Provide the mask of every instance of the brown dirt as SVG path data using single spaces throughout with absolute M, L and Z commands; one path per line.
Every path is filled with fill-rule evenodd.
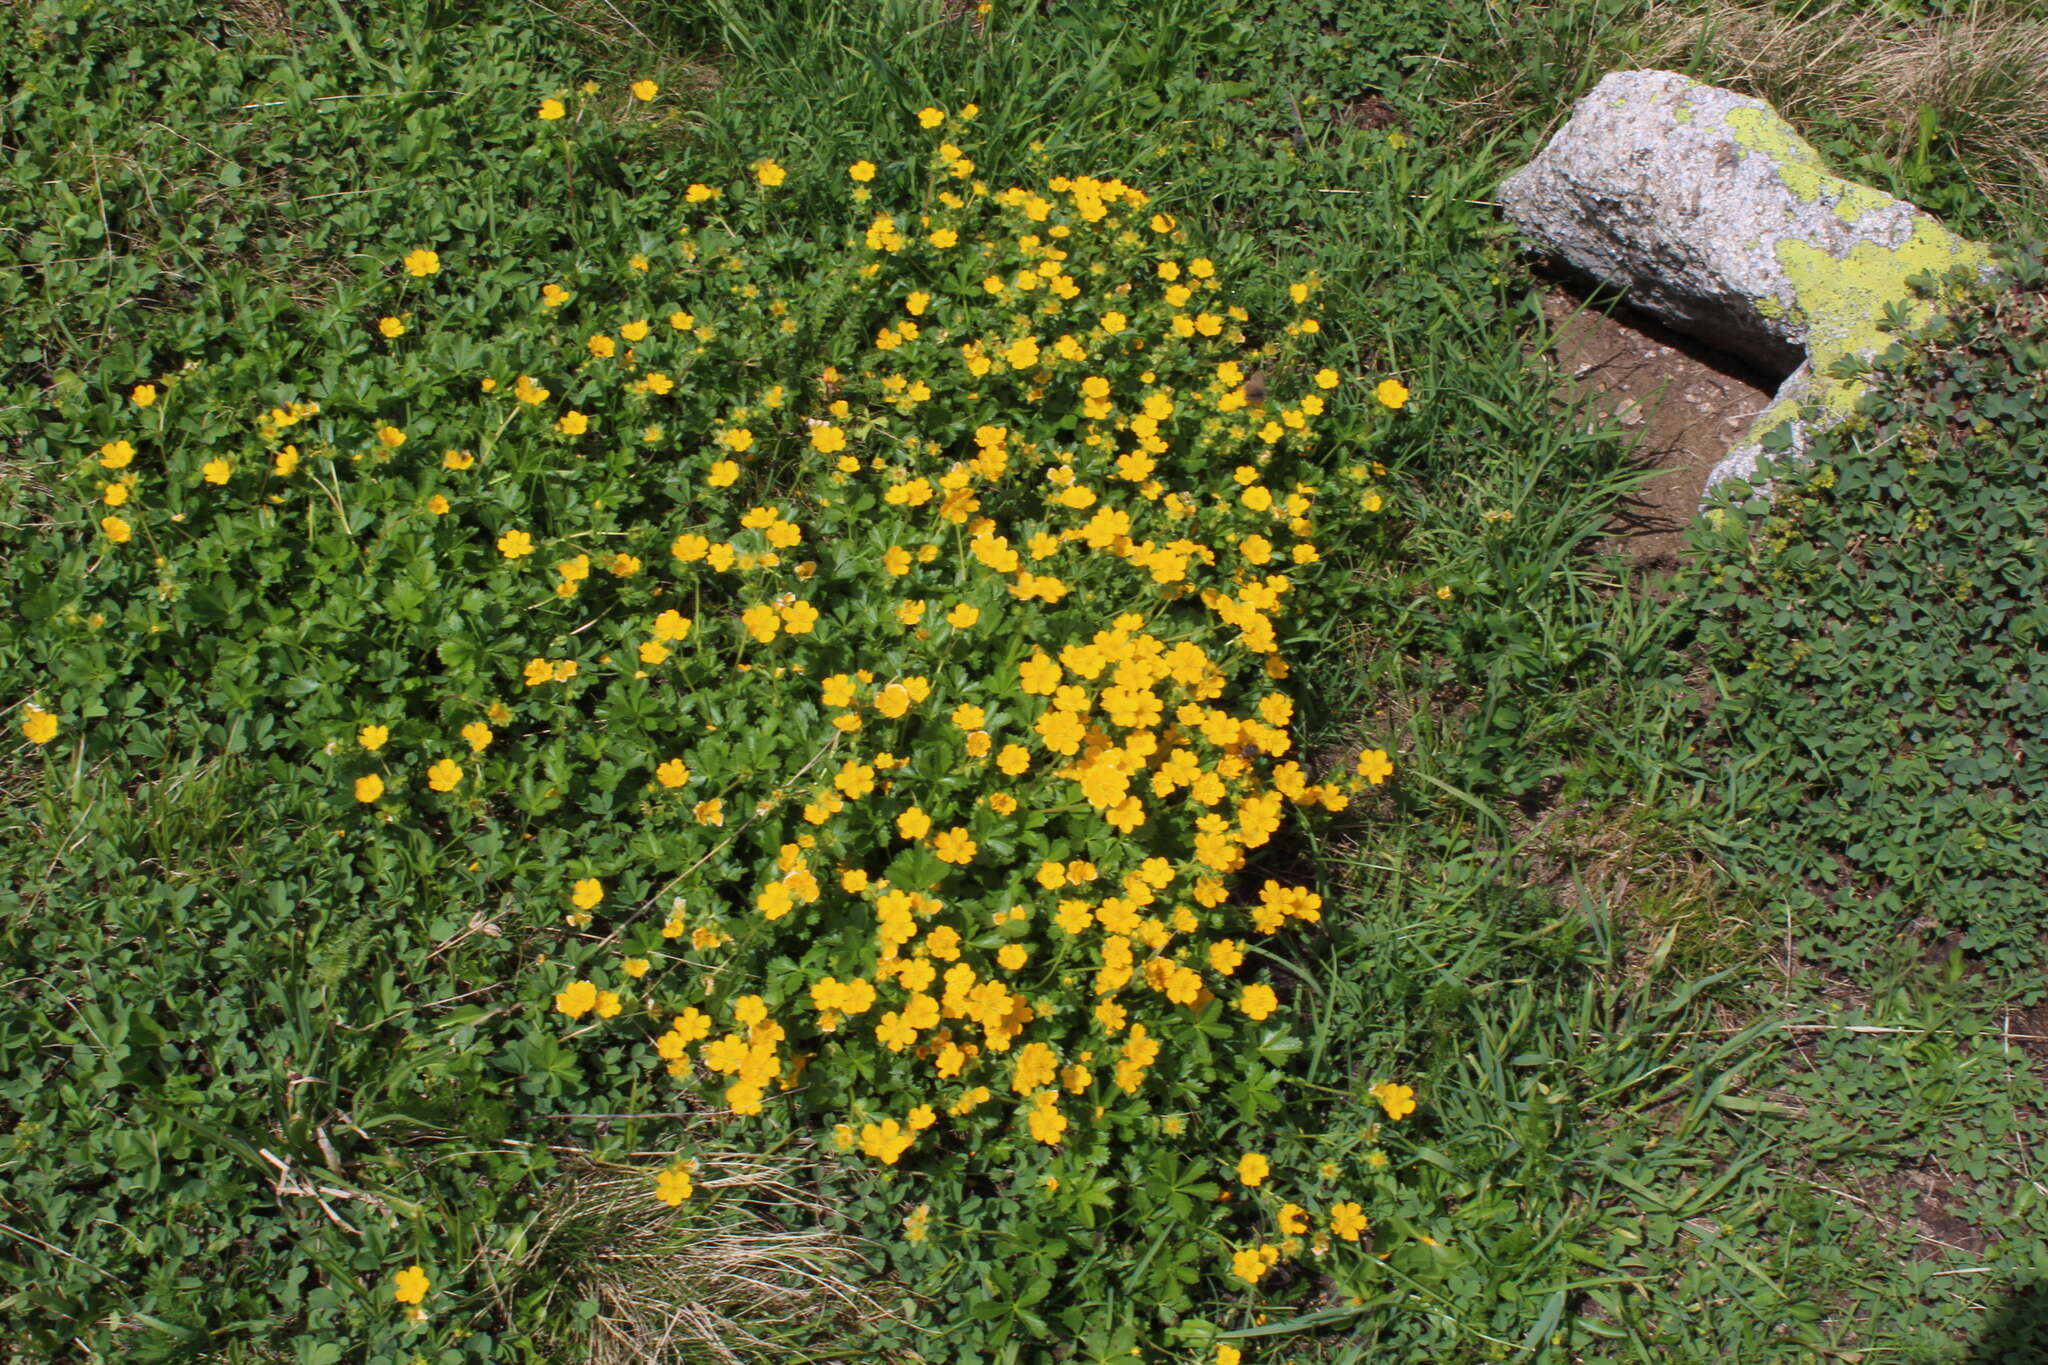
M 1376 93 L 1368 93 L 1348 102 L 1337 114 L 1336 120 L 1339 124 L 1373 130 L 1392 128 L 1404 131 L 1410 129 L 1407 120 L 1394 106 Z
M 1768 403 L 1779 381 L 1734 358 L 1703 346 L 1635 312 L 1561 284 L 1545 291 L 1543 311 L 1555 334 L 1549 357 L 1558 375 L 1558 396 L 1567 403 L 1586 402 L 1592 416 L 1610 417 L 1635 434 L 1635 457 L 1661 472 L 1624 504 L 1612 524 L 1612 536 L 1599 548 L 1628 556 L 1643 573 L 1658 577 L 1676 571 L 1685 551 L 1685 538 L 1708 473 Z

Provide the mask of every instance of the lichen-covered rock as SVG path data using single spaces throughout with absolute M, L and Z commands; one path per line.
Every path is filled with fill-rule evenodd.
M 1889 304 L 1908 301 L 1913 319 L 1923 319 L 1929 306 L 1911 301 L 1906 279 L 1961 264 L 1989 268 L 1988 251 L 1953 234 L 1915 206 L 1832 174 L 1814 149 L 1765 103 L 1664 70 L 1611 73 L 1578 103 L 1569 122 L 1534 160 L 1503 182 L 1499 193 L 1509 216 L 1540 249 L 1576 272 L 1624 292 L 1631 303 L 1679 330 L 1791 378 L 1707 483 L 1752 472 L 1764 436 L 1790 421 L 1795 452 L 1805 441 L 1797 419 L 1801 400 L 1816 400 L 1835 417 L 1852 412 L 1859 388 L 1829 374 L 1837 358 L 1880 351 L 1890 340 L 1879 326 Z

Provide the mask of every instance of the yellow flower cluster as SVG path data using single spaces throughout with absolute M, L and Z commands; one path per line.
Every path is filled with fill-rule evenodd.
M 1334 773 L 1297 751 L 1285 648 L 1297 582 L 1318 570 L 1319 487 L 1300 476 L 1343 376 L 1305 354 L 1313 317 L 1258 328 L 1221 273 L 1135 185 L 1084 175 L 992 188 L 959 145 L 935 147 L 922 208 L 859 216 L 839 281 L 864 340 L 808 374 L 752 360 L 794 329 L 793 307 L 728 230 L 699 232 L 731 206 L 769 202 L 799 173 L 764 155 L 734 184 L 694 184 L 682 199 L 703 220 L 614 272 L 550 280 L 524 303 L 557 353 L 462 382 L 485 416 L 462 426 L 422 415 L 415 429 L 497 433 L 434 455 L 375 415 L 355 428 L 369 459 L 397 461 L 429 482 L 408 503 L 462 553 L 443 561 L 443 590 L 462 601 L 458 571 L 513 585 L 524 635 L 470 694 L 473 715 L 385 717 L 362 728 L 337 792 L 367 819 L 398 820 L 410 806 L 480 808 L 507 792 L 536 803 L 563 800 L 553 764 L 627 769 L 646 849 L 674 858 L 667 918 L 646 925 L 626 907 L 650 869 L 592 858 L 560 874 L 571 907 L 553 1009 L 565 1021 L 664 1021 L 647 1058 L 676 1083 L 713 1089 L 734 1115 L 757 1115 L 813 1066 L 832 1069 L 842 1146 L 886 1165 L 968 1130 L 1054 1147 L 1139 1105 L 1192 1039 L 1227 1057 L 1282 1008 L 1272 986 L 1239 977 L 1257 940 L 1321 918 L 1310 888 L 1240 875 L 1296 814 L 1338 811 L 1394 769 L 1378 749 Z M 510 517 L 462 495 L 466 479 L 515 477 L 513 450 L 575 475 L 634 457 L 634 434 L 663 448 L 664 511 L 611 516 L 596 474 L 572 515 L 535 496 Z M 278 477 L 302 458 L 282 437 L 318 408 L 292 403 L 257 420 Z M 231 499 L 263 464 L 218 457 L 197 472 Z M 391 287 L 421 292 L 442 261 L 420 247 Z M 141 433 L 97 447 L 97 469 L 128 471 Z M 863 160 L 832 180 L 862 196 L 882 173 Z M 47 744 L 57 720 L 29 709 L 22 733 Z M 1375 391 L 1384 416 L 1409 396 L 1391 379 Z M 971 114 L 928 109 L 919 122 L 956 129 Z M 691 1192 L 679 1169 L 657 1191 L 673 1204 Z M 100 527 L 118 545 L 137 529 L 111 516 Z M 729 330 L 749 359 L 720 360 Z
M 1343 810 L 1355 780 L 1316 781 L 1295 757 L 1280 640 L 1293 569 L 1315 565 L 1315 487 L 1279 478 L 1289 452 L 1311 444 L 1335 370 L 1302 371 L 1292 400 L 1249 386 L 1247 323 L 1210 259 L 1163 254 L 1130 224 L 1172 234 L 1135 186 L 1083 176 L 994 191 L 974 180 L 972 161 L 950 142 L 935 153 L 939 214 L 876 214 L 855 246 L 870 256 L 861 278 L 915 280 L 866 352 L 833 365 L 806 411 L 781 385 L 714 418 L 697 478 L 708 498 L 756 481 L 755 460 L 815 460 L 797 502 L 762 500 L 720 528 L 704 519 L 668 537 L 667 573 L 696 600 L 728 601 L 716 632 L 670 608 L 653 617 L 633 650 L 644 674 L 718 656 L 748 676 L 811 677 L 826 736 L 816 758 L 753 789 L 684 802 L 696 827 L 719 831 L 735 795 L 770 828 L 783 801 L 801 820 L 744 895 L 746 930 L 712 884 L 692 885 L 661 934 L 697 944 L 780 943 L 821 966 L 800 1002 L 753 993 L 705 1001 L 691 982 L 648 978 L 650 1007 L 671 990 L 690 999 L 652 1049 L 671 1076 L 710 1078 L 733 1113 L 753 1114 L 820 1056 L 863 1045 L 916 1064 L 891 1113 L 856 1102 L 844 1145 L 894 1165 L 940 1120 L 1013 1095 L 1020 1132 L 1048 1146 L 1144 1087 L 1168 1040 L 1217 1002 L 1256 1024 L 1280 1008 L 1271 986 L 1233 981 L 1251 937 L 1320 918 L 1318 896 L 1271 879 L 1237 907 L 1229 881 L 1297 809 Z M 656 358 L 645 323 L 601 325 L 580 348 L 598 363 L 684 368 L 708 299 L 674 311 L 683 354 Z M 928 670 L 829 667 L 864 632 L 865 583 L 916 585 L 882 613 L 876 658 L 929 658 Z M 1053 816 L 1089 854 L 1046 861 L 1020 882 L 987 855 Z M 836 507 L 872 507 L 873 549 L 838 541 L 829 567 L 797 557 Z M 689 796 L 704 766 L 685 753 L 660 762 L 650 788 Z M 997 268 L 962 294 L 940 263 L 969 244 Z M 958 454 L 919 433 L 943 427 L 965 397 L 980 413 Z M 605 1014 L 596 984 L 574 981 L 556 1001 L 564 1015 Z M 557 563 L 556 595 L 574 595 L 592 563 L 585 554 Z M 628 377 L 620 385 L 637 404 L 668 397 L 668 386 Z M 752 284 L 732 285 L 733 305 L 780 315 Z M 528 532 L 513 528 L 498 539 L 507 559 L 538 552 Z M 780 187 L 789 172 L 768 157 L 750 169 L 760 188 Z M 561 664 L 537 657 L 525 670 L 528 687 L 561 679 Z M 1237 472 L 1221 489 L 1175 477 L 1217 467 Z M 1377 784 L 1392 767 L 1375 750 L 1357 772 Z M 547 390 L 521 375 L 513 395 L 530 404 Z M 1074 606 L 1078 584 L 1113 610 Z M 864 188 L 877 168 L 861 161 L 848 177 Z M 1014 416 L 1066 410 L 1068 425 Z M 566 307 L 574 293 L 550 285 L 549 307 Z M 955 755 L 929 766 L 897 753 Z

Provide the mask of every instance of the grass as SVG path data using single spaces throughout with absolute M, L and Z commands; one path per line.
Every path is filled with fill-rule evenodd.
M 698 1163 L 694 1181 L 742 1218 L 709 1218 L 689 1207 L 668 1208 L 646 1195 L 667 1154 L 653 1151 L 654 1171 L 571 1160 L 538 1192 L 522 1253 L 492 1276 L 507 1285 L 546 1287 L 500 1306 L 503 1330 L 516 1336 L 526 1322 L 573 1324 L 551 1347 L 563 1356 L 620 1365 L 681 1359 L 727 1362 L 804 1358 L 811 1344 L 841 1335 L 862 1318 L 886 1317 L 890 1311 L 864 1283 L 871 1271 L 854 1239 L 800 1223 L 797 1213 L 820 1221 L 832 1212 L 811 1192 L 802 1165 L 787 1158 L 725 1156 Z
M 1617 432 L 1558 419 L 1540 367 L 1540 312 L 1489 193 L 1605 69 L 1640 56 L 1773 97 L 1842 165 L 1992 237 L 2041 225 L 2039 16 L 2017 7 L 1552 5 L 1357 6 L 1273 1 L 1236 15 L 1180 0 L 1134 8 L 807 3 L 755 9 L 618 3 L 501 6 L 458 26 L 429 6 L 362 21 L 258 4 L 104 18 L 89 86 L 29 104 L 0 298 L 23 319 L 0 406 L 21 414 L 79 393 L 90 368 L 132 372 L 222 348 L 227 310 L 273 319 L 281 367 L 315 360 L 322 313 L 350 305 L 350 262 L 412 216 L 446 215 L 538 279 L 550 261 L 640 246 L 603 191 L 673 197 L 694 167 L 778 154 L 830 165 L 922 155 L 915 110 L 981 100 L 979 171 L 995 184 L 1048 160 L 1127 176 L 1185 221 L 1262 316 L 1313 274 L 1332 350 L 1349 373 L 1403 375 L 1416 417 L 1373 446 L 1339 438 L 1322 478 L 1346 498 L 1328 595 L 1291 641 L 1306 753 L 1392 752 L 1400 779 L 1248 875 L 1312 869 L 1326 905 L 1318 932 L 1271 950 L 1288 1005 L 1264 1086 L 1185 1100 L 1182 1133 L 1140 1169 L 1061 1172 L 1070 1192 L 1098 1179 L 1158 1205 L 1033 1220 L 1004 1188 L 970 1182 L 976 1224 L 912 1247 L 902 1230 L 919 1197 L 823 1159 L 717 1153 L 698 1178 L 729 1216 L 704 1228 L 646 1198 L 648 1130 L 561 1102 L 586 1065 L 564 1048 L 486 1065 L 477 1048 L 542 949 L 508 906 L 455 879 L 427 846 L 376 864 L 331 853 L 311 822 L 266 840 L 262 769 L 233 733 L 168 731 L 139 777 L 71 755 L 47 780 L 22 759 L 0 902 L 11 966 L 0 1124 L 0 1314 L 33 1334 L 13 1349 L 158 1358 L 351 1360 L 386 1303 L 389 1266 L 443 1244 L 484 1268 L 495 1305 L 447 1347 L 456 1359 L 1124 1358 L 1294 1360 L 1988 1360 L 2027 1333 L 2026 1265 L 2042 1253 L 2038 1073 L 1993 985 L 1936 963 L 1827 979 L 1790 957 L 1772 896 L 1731 876 L 1691 732 L 1697 605 L 1648 595 L 1596 547 L 1617 500 L 1642 479 Z M 1258 1145 L 1312 1186 L 1326 1163 L 1367 1184 L 1388 1257 L 1245 1291 L 1216 1271 L 1216 1247 L 1166 1245 L 1151 1226 L 1176 1201 L 1215 1200 L 1215 1154 Z M 653 77 L 671 94 L 617 158 L 527 180 L 486 121 L 437 123 L 400 90 Z M 25 527 L 55 501 L 61 455 L 18 418 L 7 419 L 5 522 Z M 10 78 L 55 80 L 35 56 L 82 8 L 10 9 Z M 219 1346 L 180 1328 L 210 1257 L 242 1264 L 205 1281 Z M 200 1047 L 165 1026 L 157 1001 L 243 998 L 187 1025 Z M 1395 1125 L 1368 1092 L 1389 1079 L 1414 1085 L 1424 1108 Z M 303 99 L 278 57 L 323 81 L 283 118 L 245 105 Z M 32 686 L 11 636 L 0 650 L 10 703 Z M 1368 95 L 1388 99 L 1403 125 L 1373 128 L 1352 113 Z M 588 1084 L 626 1106 L 651 1099 L 609 1075 Z M 62 614 L 16 583 L 30 629 Z
M 1690 9 L 1664 6 L 1649 16 L 1639 59 L 1659 64 L 1708 57 L 1736 86 L 1770 101 L 1789 117 L 1837 121 L 1853 128 L 1892 166 L 1921 175 L 1935 158 L 1947 159 L 1968 176 L 1973 190 L 2001 206 L 2010 225 L 2037 221 L 2048 186 L 2048 164 L 2041 151 L 2048 128 L 2042 111 L 2048 92 L 2048 18 L 2038 6 L 1976 1 L 1926 14 L 1890 13 L 1851 3 L 1822 3 L 1779 12 L 1739 5 Z

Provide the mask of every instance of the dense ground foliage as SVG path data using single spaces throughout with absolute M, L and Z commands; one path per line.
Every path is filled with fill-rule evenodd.
M 1488 201 L 1491 185 L 1632 33 L 1630 6 L 1205 6 L 661 5 L 298 7 L 49 0 L 2 17 L 8 190 L 27 210 L 1 226 L 0 705 L 9 707 L 0 889 L 0 1342 L 28 1358 L 293 1360 L 1802 1359 L 1882 1344 L 1909 1360 L 2025 1340 L 2025 1312 L 1988 1317 L 2043 1245 L 2030 1118 L 2043 1097 L 2000 1007 L 2027 936 L 2016 864 L 1997 901 L 1968 899 L 1989 850 L 2035 837 L 2023 811 L 1886 909 L 1854 892 L 1804 898 L 1802 949 L 1870 990 L 1763 966 L 1810 852 L 1865 856 L 1827 767 L 1725 844 L 1723 812 L 1840 705 L 1752 622 L 1830 601 L 1781 565 L 1849 545 L 1958 563 L 1949 541 L 1880 536 L 1902 477 L 1837 458 L 1756 526 L 1727 517 L 1711 583 L 1649 599 L 1594 545 L 1636 472 L 1621 441 L 1554 410 L 1533 292 Z M 1990 429 L 1948 423 L 1913 478 L 1961 497 L 2037 440 L 2035 400 L 1984 342 L 1949 363 Z M 1825 112 L 1808 131 L 1861 172 L 1982 224 L 2026 213 L 1938 155 L 1887 160 Z M 1883 952 L 1908 910 L 1969 939 L 1943 975 Z M 1688 669 L 1768 655 L 1696 735 Z M 1963 814 L 2015 775 L 1971 771 L 1938 796 Z M 2033 518 L 2024 480 L 1985 494 L 1994 514 Z M 2021 544 L 1970 549 L 2024 576 Z M 1963 629 L 2011 633 L 1963 599 Z
M 2015 282 L 1954 300 L 1948 329 L 1871 374 L 1872 404 L 1852 425 L 1827 434 L 1748 515 L 1723 513 L 1719 541 L 1698 566 L 1703 648 L 1718 674 L 1710 744 L 1733 751 L 1720 801 L 1743 835 L 1742 863 L 1777 887 L 1811 954 L 1847 967 L 1953 946 L 2021 983 L 2019 1001 L 2042 999 L 2042 897 L 2048 860 L 2048 825 L 2032 810 L 2048 773 L 2047 579 L 2040 551 L 2048 519 L 2048 331 L 2038 255 L 2011 264 Z

